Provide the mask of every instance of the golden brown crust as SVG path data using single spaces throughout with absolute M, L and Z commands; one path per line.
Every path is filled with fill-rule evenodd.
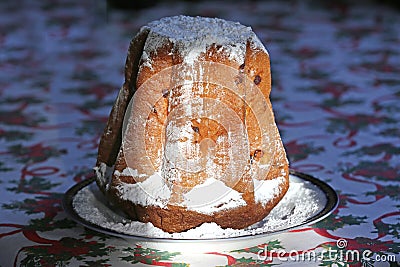
M 136 82 L 139 66 L 139 62 L 148 33 L 148 31 L 142 31 L 131 41 L 125 66 L 125 81 L 120 91 L 116 101 L 110 113 L 107 124 L 101 137 L 98 152 L 98 156 L 96 166 L 99 166 L 100 163 L 105 163 L 109 166 L 113 166 L 116 160 L 121 145 L 122 125 L 126 108 L 136 89 Z
M 271 79 L 269 57 L 265 51 L 254 45 L 254 40 L 247 40 L 244 62 L 238 62 L 230 60 L 224 49 L 217 45 L 211 45 L 204 54 L 200 55 L 198 61 L 216 62 L 229 66 L 237 70 L 238 84 L 245 77 L 253 82 L 262 91 L 268 112 L 253 109 L 229 89 L 215 85 L 207 85 L 208 91 L 201 91 L 197 86 L 203 85 L 193 85 L 192 90 L 193 95 L 217 100 L 229 106 L 237 115 L 246 127 L 250 150 L 249 160 L 262 164 L 270 164 L 269 171 L 262 177 L 257 177 L 258 180 L 270 180 L 284 177 L 284 182 L 279 185 L 278 193 L 267 203 L 255 202 L 252 175 L 246 171 L 241 178 L 232 184 L 227 181 L 223 181 L 230 187 L 242 194 L 242 198 L 246 201 L 246 205 L 236 207 L 209 214 L 205 214 L 190 210 L 183 206 L 169 204 L 165 207 L 155 206 L 144 206 L 122 199 L 117 188 L 120 184 L 138 182 L 134 177 L 113 174 L 106 194 L 108 198 L 134 219 L 144 222 L 149 222 L 167 232 L 179 232 L 187 230 L 206 222 L 214 222 L 225 228 L 243 228 L 255 223 L 267 216 L 272 209 L 284 196 L 289 186 L 288 177 L 289 173 L 286 155 L 278 130 L 275 124 L 268 125 L 268 132 L 276 150 L 273 154 L 260 148 L 261 144 L 260 136 L 264 130 L 259 124 L 260 120 L 268 121 L 268 116 L 273 116 L 271 104 L 269 98 L 271 87 Z M 125 82 L 110 115 L 108 123 L 100 142 L 97 166 L 101 163 L 105 163 L 121 173 L 128 166 L 121 142 L 121 130 L 126 108 L 136 88 L 140 88 L 146 81 L 158 73 L 183 61 L 181 55 L 175 52 L 174 44 L 169 41 L 148 55 L 152 61 L 152 67 L 147 66 L 139 61 L 149 30 L 144 30 L 132 41 L 129 51 L 125 69 Z M 182 90 L 169 91 L 168 84 L 160 84 L 158 89 L 162 95 L 169 93 L 167 97 L 162 97 L 153 105 L 153 111 L 148 117 L 146 123 L 146 136 L 145 140 L 146 152 L 156 169 L 161 167 L 160 151 L 163 149 L 165 124 L 170 111 L 174 106 L 169 102 L 174 100 L 176 105 Z M 215 121 L 204 119 L 192 121 L 193 133 L 193 140 L 200 142 L 205 139 L 209 139 L 215 142 L 217 138 L 229 134 Z M 207 180 L 207 176 L 205 171 L 194 173 L 186 173 L 182 171 L 179 176 L 183 178 L 176 183 L 171 196 L 177 203 L 183 192 Z M 223 143 L 216 147 L 215 161 L 222 172 L 226 169 L 227 155 L 224 151 L 231 149 L 231 144 Z M 140 169 L 145 159 L 140 156 L 142 152 L 136 154 L 134 150 L 130 155 L 134 160 L 136 169 Z

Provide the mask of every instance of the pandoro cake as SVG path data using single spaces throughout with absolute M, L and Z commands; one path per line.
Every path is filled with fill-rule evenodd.
M 130 43 L 125 68 L 125 79 L 112 109 L 105 129 L 100 141 L 95 169 L 97 184 L 109 201 L 133 220 L 149 222 L 167 232 L 181 232 L 208 222 L 214 222 L 224 228 L 240 229 L 251 225 L 266 217 L 282 198 L 289 188 L 289 169 L 286 155 L 275 120 L 270 100 L 271 78 L 269 54 L 251 28 L 237 23 L 215 18 L 176 16 L 159 19 L 143 26 Z

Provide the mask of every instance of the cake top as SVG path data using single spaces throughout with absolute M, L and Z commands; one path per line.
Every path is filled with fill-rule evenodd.
M 194 17 L 179 15 L 180 16 L 166 17 L 149 23 L 145 28 L 149 28 L 151 31 L 175 40 L 193 41 L 202 38 L 208 38 L 213 40 L 214 42 L 222 44 L 227 43 L 240 43 L 249 38 L 256 37 L 251 27 L 245 26 L 238 22 L 228 21 L 218 18 L 198 17 L 200 16 Z
M 230 59 L 242 63 L 246 49 L 246 43 L 249 42 L 253 49 L 259 49 L 267 52 L 264 46 L 253 31 L 251 27 L 245 26 L 238 22 L 228 21 L 218 18 L 198 17 L 194 17 L 179 15 L 180 16 L 166 17 L 149 23 L 140 30 L 149 30 L 149 35 L 145 45 L 144 52 L 149 53 L 155 51 L 162 46 L 168 41 L 178 47 L 177 51 L 183 56 L 185 62 L 192 62 L 211 45 L 221 46 L 222 49 L 226 49 Z

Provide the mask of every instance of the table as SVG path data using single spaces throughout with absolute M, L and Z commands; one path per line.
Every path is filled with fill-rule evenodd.
M 115 9 L 103 1 L 21 1 L 1 1 L 0 70 L 0 204 L 0 266 L 129 266 L 133 264 L 167 266 L 270 266 L 274 264 L 303 266 L 397 266 L 400 261 L 400 119 L 400 11 L 377 2 L 352 3 L 344 0 L 325 5 L 317 1 L 219 2 L 160 2 L 151 7 L 135 10 Z M 66 216 L 61 205 L 64 192 L 76 183 L 93 176 L 98 142 L 112 104 L 123 81 L 123 68 L 129 42 L 141 26 L 154 19 L 177 14 L 198 15 L 224 18 L 250 25 L 267 47 L 271 56 L 273 86 L 272 101 L 277 121 L 292 169 L 310 174 L 330 184 L 339 193 L 340 203 L 334 213 L 321 222 L 266 239 L 263 244 L 234 251 L 214 251 L 206 254 L 159 250 L 137 246 L 134 242 L 95 232 L 79 225 Z M 281 251 L 263 259 L 259 251 L 267 247 Z M 309 260 L 293 257 L 309 251 L 315 251 L 316 259 Z M 356 260 L 353 256 L 365 252 L 368 258 Z

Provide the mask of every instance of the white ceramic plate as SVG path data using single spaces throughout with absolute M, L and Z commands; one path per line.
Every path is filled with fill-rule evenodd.
M 201 228 L 195 229 L 194 234 L 185 233 L 181 234 L 172 234 L 164 233 L 150 224 L 146 224 L 131 221 L 109 204 L 96 185 L 93 178 L 76 184 L 66 192 L 63 201 L 64 209 L 73 220 L 90 229 L 117 237 L 121 237 L 129 241 L 142 246 L 172 251 L 194 251 L 199 252 L 229 250 L 242 248 L 264 243 L 270 237 L 297 228 L 315 223 L 325 218 L 334 211 L 338 204 L 338 197 L 335 191 L 326 183 L 307 174 L 291 171 L 290 176 L 291 187 L 286 195 L 270 214 L 261 221 L 243 230 L 221 229 L 215 229 L 216 225 L 205 225 Z M 204 235 L 200 234 L 205 228 Z M 90 217 L 87 215 L 89 209 Z

